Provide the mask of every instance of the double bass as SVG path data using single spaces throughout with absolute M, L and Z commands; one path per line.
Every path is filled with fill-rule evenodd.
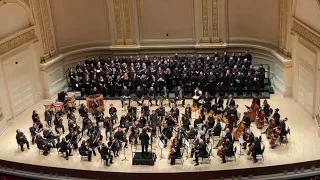
M 234 141 L 238 141 L 245 127 L 245 121 L 241 121 L 237 129 L 234 133 L 233 138 L 234 136 Z
M 256 113 L 259 109 L 259 105 L 258 104 L 253 102 L 251 105 L 251 107 L 245 106 L 247 107 L 249 111 L 248 110 L 249 117 L 251 121 L 251 122 L 255 121 L 256 117 Z
M 170 148 L 170 152 L 168 157 L 169 161 L 174 154 L 176 152 L 175 149 L 178 144 L 178 142 L 177 138 L 174 138 L 172 142 L 172 144 Z
M 265 113 L 263 109 L 261 109 L 263 108 L 259 109 L 258 113 L 258 117 L 255 122 L 256 122 L 256 126 L 258 129 L 262 129 L 264 126 Z

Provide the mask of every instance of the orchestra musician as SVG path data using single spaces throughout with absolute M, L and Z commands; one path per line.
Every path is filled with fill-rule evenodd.
M 203 140 L 201 139 L 199 140 L 199 144 L 196 148 L 195 155 L 195 160 L 193 160 L 197 163 L 193 166 L 198 166 L 199 164 L 199 160 L 198 162 L 199 157 L 204 157 L 208 156 L 207 147 Z
M 63 91 L 59 93 L 58 94 L 58 101 L 64 103 L 65 103 L 67 94 L 67 93 Z
M 35 122 L 32 127 L 29 128 L 29 131 L 31 135 L 32 140 L 32 144 L 36 143 L 35 142 L 35 138 L 38 133 L 39 133 L 37 129 L 37 125 Z
M 227 148 L 226 151 L 223 152 L 222 157 L 222 163 L 226 163 L 226 155 L 227 157 L 234 156 L 234 148 L 233 143 L 230 139 L 226 139 L 226 142 L 224 146 L 228 147 Z
M 115 124 L 117 119 L 118 119 L 117 114 L 117 110 L 113 105 L 111 102 L 109 110 L 109 114 L 113 124 Z
M 143 91 L 140 86 L 138 86 L 135 93 L 137 98 L 136 101 L 139 106 L 141 106 L 143 102 L 143 94 L 144 94 Z M 142 102 L 140 102 L 141 100 Z
M 281 117 L 279 113 L 279 108 L 277 108 L 276 107 L 275 112 L 272 117 L 275 121 L 275 122 L 278 127 L 280 123 L 280 119 Z
M 139 123 L 133 123 L 131 127 L 131 132 L 129 136 L 129 143 L 132 143 L 132 139 L 134 139 L 134 144 L 137 144 L 138 143 L 137 139 L 138 141 L 139 131 L 139 126 L 137 124 Z
M 224 111 L 226 111 L 230 109 L 232 108 L 230 107 L 235 107 L 236 103 L 235 105 L 235 100 L 234 100 L 232 95 L 230 94 L 229 93 L 228 99 L 226 103 L 226 107 Z
M 180 146 L 178 146 L 176 142 L 178 141 L 174 141 L 172 144 L 170 152 L 170 163 L 171 165 L 175 165 L 175 161 L 176 159 L 181 157 L 182 155 L 181 156 L 181 151 Z
M 257 104 L 259 107 L 260 109 L 261 105 L 259 96 L 254 95 L 253 97 L 252 104 Z
M 45 120 L 47 123 L 48 127 L 51 127 L 52 123 L 53 114 L 51 110 L 46 110 L 44 113 Z
M 218 92 L 216 95 L 216 96 L 214 104 L 212 107 L 212 108 L 214 112 L 214 114 L 220 114 L 221 112 L 220 113 L 219 109 L 223 109 L 223 100 L 220 96 Z
M 184 130 L 189 131 L 190 129 L 190 127 L 189 127 L 191 123 L 190 124 L 190 119 L 188 118 L 187 117 L 185 114 L 182 114 L 182 126 Z
M 70 109 L 67 114 L 67 120 L 69 120 L 76 121 L 76 117 L 75 116 Z
M 79 115 L 83 118 L 89 117 L 88 116 L 88 109 L 87 109 L 85 104 L 82 103 L 80 106 L 79 111 L 78 109 Z
M 206 91 L 204 99 L 203 108 L 204 113 L 206 113 L 210 112 L 211 108 L 211 103 L 212 99 L 209 93 L 207 92 Z
M 152 112 L 150 116 L 150 122 L 149 127 L 153 128 L 152 129 L 152 136 L 155 136 L 156 134 L 156 129 L 158 117 L 158 115 L 157 115 L 155 110 L 152 110 Z
M 70 146 L 71 141 L 69 140 L 68 142 L 65 137 L 64 137 L 60 143 L 58 143 L 57 148 L 58 146 L 58 151 L 64 153 L 66 153 L 66 160 L 68 160 L 68 157 L 71 156 L 72 156 L 72 148 Z
M 127 145 L 128 141 L 125 134 L 121 128 L 118 128 L 117 132 L 114 134 L 114 138 L 123 142 L 125 142 L 125 148 L 127 148 Z
M 109 140 L 107 144 L 109 149 L 113 152 L 114 156 L 115 157 L 119 156 L 120 146 L 119 140 L 116 139 L 111 136 L 110 135 Z
M 221 138 L 219 142 L 216 146 L 215 149 L 219 147 L 219 145 L 223 145 L 223 143 L 227 142 L 228 139 L 230 141 L 228 142 L 233 142 L 233 138 L 231 132 L 229 128 L 226 128 L 226 132 L 225 136 Z
M 16 131 L 16 139 L 17 143 L 20 147 L 21 152 L 25 151 L 24 150 L 23 146 L 25 145 L 23 144 L 26 144 L 28 149 L 30 149 L 29 144 L 29 142 L 23 132 L 21 132 L 18 128 Z
M 147 133 L 147 129 L 145 128 L 143 128 L 142 132 L 139 136 L 139 140 L 141 141 L 142 155 L 142 157 L 148 156 L 148 147 L 150 138 L 148 134 Z
M 97 87 L 95 87 L 91 90 L 90 95 L 91 96 L 96 96 L 102 94 L 98 91 Z
M 187 131 L 186 134 L 186 138 L 187 140 L 191 139 L 195 139 L 198 133 L 196 129 L 192 127 L 191 126 L 190 131 Z
M 148 119 L 150 115 L 150 108 L 148 103 L 143 103 L 145 104 L 142 104 L 141 110 L 141 114 L 148 120 Z
M 113 125 L 111 120 L 109 116 L 106 116 L 104 122 L 104 126 L 106 130 L 105 129 L 106 136 L 106 140 L 108 136 L 108 131 L 110 135 L 110 137 L 113 130 Z
M 177 104 L 177 101 L 180 100 L 182 101 L 182 105 L 184 108 L 185 104 L 184 92 L 180 86 L 178 86 L 177 90 L 175 92 L 175 101 L 174 99 L 175 102 L 173 103 Z
M 185 115 L 187 119 L 191 119 L 192 110 L 190 106 L 190 104 L 187 104 L 186 108 L 185 109 Z
M 248 112 L 244 112 L 244 115 L 242 121 L 246 122 L 245 123 L 245 128 L 243 129 L 249 129 L 251 125 L 251 121 L 249 115 L 249 113 Z
M 91 161 L 92 157 L 92 151 L 89 147 L 89 145 L 85 142 L 87 141 L 83 140 L 79 148 L 79 154 L 82 156 L 86 156 L 88 157 L 88 161 Z
M 175 118 L 177 121 L 179 118 L 179 110 L 176 105 L 177 104 L 173 104 L 171 109 L 170 112 L 173 118 Z
M 280 130 L 280 142 L 282 142 L 284 138 L 283 137 L 287 135 L 289 133 L 290 133 L 290 131 L 288 132 L 286 128 L 286 124 L 285 121 L 289 120 L 286 118 L 281 120 L 280 119 L 280 123 L 278 127 Z
M 253 133 L 249 130 L 247 130 L 244 135 L 243 138 L 244 142 L 243 145 L 242 143 L 243 147 L 242 149 L 246 149 L 248 144 L 249 148 L 254 142 L 255 138 Z
M 57 117 L 56 115 L 54 122 L 55 127 L 55 131 L 58 133 L 60 133 L 59 129 L 61 129 L 63 134 L 65 133 L 65 128 L 63 124 L 63 120 L 57 113 Z
M 220 119 L 217 119 L 217 123 L 215 127 L 214 125 L 213 132 L 213 136 L 220 136 L 222 130 L 221 121 Z
M 140 128 L 144 128 L 146 126 L 147 122 L 147 120 L 143 114 L 142 114 L 138 122 Z
M 99 107 L 99 103 L 96 97 L 94 97 L 91 104 L 92 111 L 95 112 Z
M 43 150 L 43 155 L 47 156 L 49 154 L 50 150 L 52 147 L 51 143 L 50 143 L 43 138 L 40 134 L 37 134 L 36 137 L 35 142 L 37 145 L 38 149 Z
M 74 132 L 70 131 L 65 137 L 66 140 L 70 142 L 69 144 L 72 145 L 73 149 L 76 149 L 74 150 L 78 149 L 78 141 L 77 134 Z
M 260 155 L 262 150 L 261 147 L 261 143 L 259 138 L 257 137 L 255 137 L 254 140 L 253 145 L 252 143 L 253 148 L 251 156 L 253 157 L 253 162 L 256 163 L 258 161 L 256 157 L 259 153 Z
M 202 97 L 202 91 L 198 88 L 200 87 L 196 87 L 196 89 L 194 91 L 195 95 L 193 97 L 193 106 L 195 107 L 199 107 L 200 103 L 199 102 Z
M 163 128 L 161 133 L 160 140 L 164 142 L 164 147 L 167 147 L 167 143 L 168 139 L 171 139 L 172 137 L 172 132 L 171 128 L 168 127 L 168 124 L 164 124 L 164 128 Z
M 150 87 L 148 94 L 149 94 L 149 102 L 151 106 L 153 106 L 152 101 L 153 99 L 156 103 L 156 106 L 158 106 L 158 101 L 156 97 L 157 95 L 156 89 L 155 91 L 154 87 Z
M 263 110 L 265 113 L 265 119 L 268 123 L 269 118 L 271 115 L 270 109 L 270 105 L 268 104 L 267 100 L 264 100 L 263 105 Z
M 102 143 L 102 147 L 98 149 L 100 154 L 101 154 L 101 158 L 105 161 L 105 165 L 108 166 L 110 166 L 110 164 L 113 164 L 113 157 L 111 153 L 110 148 L 104 143 Z
M 56 139 L 58 143 L 59 141 L 60 143 L 60 135 L 54 135 L 53 131 L 52 130 L 48 128 L 44 128 L 43 133 L 43 137 L 51 143 L 52 143 L 53 147 L 56 147 Z

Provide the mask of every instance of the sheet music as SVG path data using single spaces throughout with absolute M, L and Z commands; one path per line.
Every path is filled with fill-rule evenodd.
M 239 142 L 241 144 L 243 144 L 245 142 L 242 135 L 241 137 L 240 135 Z
M 165 148 L 164 147 L 164 144 L 161 139 L 158 144 L 161 149 Z
M 125 142 L 121 142 L 121 150 L 125 148 L 125 144 L 127 144 Z
M 185 145 L 188 149 L 190 146 L 190 145 L 189 141 L 186 140 L 185 143 Z

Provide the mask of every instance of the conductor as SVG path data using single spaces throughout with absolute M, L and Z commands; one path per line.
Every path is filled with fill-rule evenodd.
M 141 141 L 142 151 L 142 157 L 144 157 L 148 155 L 148 146 L 150 137 L 149 136 L 147 133 L 147 129 L 144 128 L 142 131 L 142 132 L 139 136 L 139 140 Z

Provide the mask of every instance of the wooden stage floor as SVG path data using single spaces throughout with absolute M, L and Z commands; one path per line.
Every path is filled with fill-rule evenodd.
M 289 144 L 277 146 L 274 150 L 269 147 L 269 142 L 264 134 L 262 135 L 263 141 L 266 146 L 264 157 L 264 161 L 260 160 L 255 164 L 245 154 L 237 157 L 236 161 L 233 160 L 225 164 L 221 164 L 221 159 L 216 156 L 217 149 L 212 150 L 214 157 L 211 158 L 211 165 L 204 160 L 199 166 L 195 167 L 193 159 L 189 157 L 182 166 L 179 162 L 172 167 L 167 159 L 169 151 L 169 148 L 164 149 L 162 153 L 164 158 L 160 161 L 160 150 L 157 144 L 159 140 L 157 139 L 153 146 L 158 157 L 155 166 L 133 166 L 131 159 L 132 158 L 130 144 L 126 151 L 126 156 L 129 161 L 121 161 L 124 157 L 123 150 L 120 156 L 115 159 L 114 164 L 109 167 L 105 167 L 100 161 L 100 155 L 93 156 L 92 162 L 85 161 L 80 161 L 80 157 L 79 153 L 73 151 L 73 155 L 68 161 L 64 158 L 57 155 L 57 150 L 54 148 L 48 156 L 39 155 L 36 145 L 31 145 L 31 149 L 22 152 L 18 149 L 15 137 L 15 130 L 19 129 L 26 133 L 30 141 L 29 128 L 32 123 L 31 115 L 33 110 L 37 110 L 42 121 L 44 119 L 43 114 L 44 110 L 43 101 L 38 103 L 24 112 L 13 120 L 11 124 L 0 137 L 0 159 L 37 165 L 76 169 L 82 169 L 100 171 L 135 172 L 147 173 L 158 172 L 180 172 L 203 171 L 212 171 L 228 169 L 236 169 L 284 164 L 313 160 L 320 158 L 320 141 L 317 135 L 317 125 L 314 119 L 298 104 L 290 98 L 284 98 L 274 93 L 268 101 L 273 109 L 280 108 L 281 118 L 288 117 L 287 126 L 291 128 L 291 133 L 288 137 Z M 245 105 L 251 105 L 251 99 L 237 99 L 236 102 L 239 106 L 238 111 L 242 113 L 246 110 Z M 121 115 L 121 104 L 119 100 L 106 101 L 106 109 L 109 109 L 109 104 L 112 103 L 117 107 L 119 118 Z M 253 123 L 251 128 L 256 136 L 261 135 L 261 130 L 258 130 Z M 183 108 L 179 106 L 180 112 L 184 112 Z M 241 149 L 236 141 L 237 150 Z M 191 100 L 187 100 L 186 103 L 191 103 Z M 157 108 L 153 105 L 152 109 Z M 79 117 L 77 113 L 75 117 Z M 170 108 L 166 107 L 167 111 Z M 103 128 L 103 135 L 105 134 Z

